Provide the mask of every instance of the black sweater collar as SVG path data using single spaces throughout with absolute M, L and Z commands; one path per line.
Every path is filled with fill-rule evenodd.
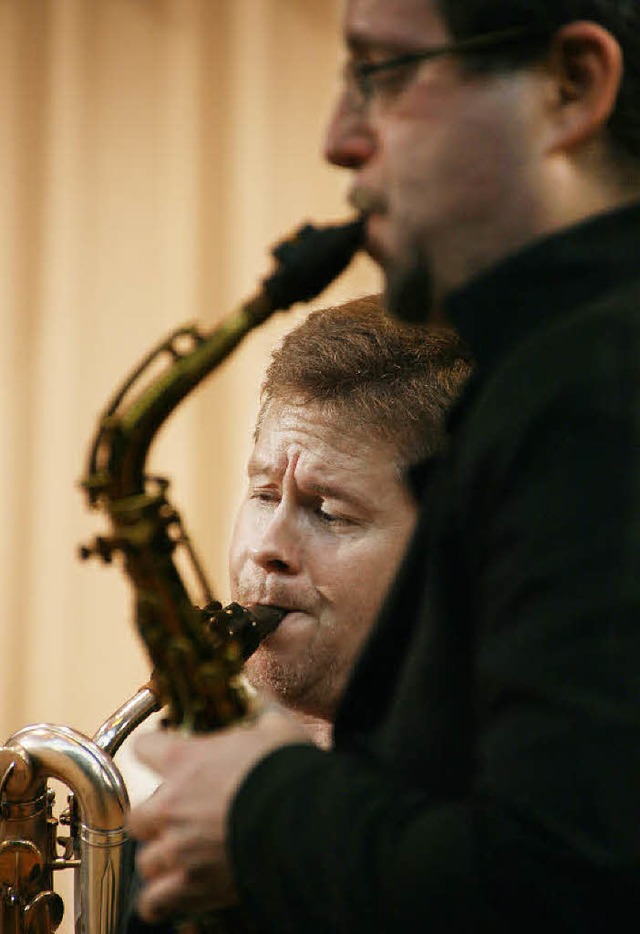
M 571 312 L 576 308 L 607 293 L 613 285 L 622 285 L 640 274 L 640 203 L 598 216 L 539 241 L 489 270 L 449 297 L 446 310 L 448 319 L 470 346 L 476 362 L 476 369 L 460 398 L 453 406 L 447 417 L 448 432 L 451 434 L 470 406 L 483 374 L 497 364 L 501 357 L 536 328 Z M 413 465 L 407 472 L 408 483 L 418 501 L 428 489 L 430 475 L 437 465 L 431 460 Z
M 597 216 L 536 243 L 489 270 L 449 297 L 446 316 L 470 346 L 480 372 L 495 364 L 503 354 L 538 326 L 568 313 L 577 307 L 607 293 L 614 284 L 621 284 L 638 275 L 640 267 L 640 203 Z

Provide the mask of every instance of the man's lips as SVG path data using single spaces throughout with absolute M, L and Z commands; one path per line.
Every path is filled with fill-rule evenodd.
M 295 607 L 286 607 L 274 604 L 260 604 L 271 609 L 277 608 L 280 612 L 284 613 L 277 626 L 261 641 L 279 650 L 289 645 L 292 637 L 299 629 L 303 629 L 309 624 L 309 616 L 305 611 Z
M 356 186 L 350 192 L 348 198 L 350 204 L 360 212 L 364 221 L 364 248 L 374 261 L 383 266 L 387 254 L 383 242 L 381 225 L 387 213 L 386 204 L 382 196 L 371 190 Z
M 253 601 L 255 606 L 261 606 L 278 610 L 282 612 L 283 616 L 283 620 L 289 615 L 300 612 L 305 612 L 298 607 L 284 601 L 273 601 L 260 600 L 256 601 Z
M 374 214 L 367 217 L 365 225 L 364 248 L 373 261 L 383 269 L 386 267 L 389 256 L 389 251 L 386 245 L 385 231 L 384 226 L 384 216 L 379 214 Z
M 282 618 L 276 629 L 286 629 L 288 624 L 294 624 L 298 622 L 302 623 L 314 614 L 303 607 L 282 601 L 278 602 L 268 603 L 261 601 L 259 605 L 280 610 L 283 614 Z
M 380 265 L 383 265 L 386 254 L 380 239 L 376 234 L 375 227 L 376 216 L 368 218 L 365 228 L 365 247 L 366 251 L 373 260 Z
M 355 185 L 348 195 L 348 201 L 353 208 L 365 217 L 370 215 L 386 213 L 386 204 L 384 199 L 381 195 L 370 189 Z
M 258 606 L 277 609 L 286 615 L 301 614 L 313 614 L 313 608 L 314 604 L 309 595 L 309 600 L 305 599 L 303 594 L 297 595 L 286 592 L 284 588 L 269 587 L 257 581 L 253 584 L 247 582 L 244 587 L 234 587 L 233 599 L 244 606 Z

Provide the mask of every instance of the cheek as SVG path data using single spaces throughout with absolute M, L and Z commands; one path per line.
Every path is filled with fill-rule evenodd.
M 402 526 L 391 538 L 372 546 L 371 543 L 356 554 L 349 556 L 337 556 L 334 566 L 334 581 L 332 597 L 338 612 L 348 627 L 351 620 L 356 629 L 368 630 L 375 620 L 398 569 L 406 548 L 414 523 L 413 512 Z
M 368 562 L 364 562 L 352 568 L 350 573 L 340 574 L 332 589 L 331 599 L 334 609 L 334 624 L 330 632 L 325 632 L 342 667 L 349 668 L 366 641 L 377 619 L 389 586 L 394 574 L 387 565 L 379 567 Z
M 482 204 L 493 203 L 500 193 L 501 180 L 508 178 L 508 171 L 518 159 L 517 120 L 509 121 L 496 92 L 472 94 L 464 86 L 459 94 L 442 95 L 428 85 L 417 89 L 401 112 L 388 122 L 380 136 L 387 176 L 390 204 L 406 223 L 416 223 L 425 215 L 436 217 L 449 210 L 466 217 Z
M 481 190 L 474 178 L 485 161 L 478 159 L 478 151 L 472 141 L 453 143 L 450 132 L 443 128 L 436 128 L 425 136 L 424 129 L 412 124 L 394 124 L 385 142 L 388 168 L 387 172 L 390 209 L 403 224 L 413 227 L 430 218 L 435 219 L 445 214 L 458 199 L 462 189 L 472 194 Z
M 240 574 L 242 568 L 246 561 L 247 554 L 250 537 L 250 530 L 251 524 L 248 520 L 247 513 L 247 504 L 243 504 L 238 513 L 233 529 L 228 554 L 228 568 L 230 581 L 232 586 L 236 583 Z

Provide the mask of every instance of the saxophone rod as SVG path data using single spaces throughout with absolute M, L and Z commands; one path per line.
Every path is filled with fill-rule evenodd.
M 200 611 L 203 625 L 213 637 L 223 641 L 236 640 L 241 647 L 243 660 L 247 660 L 264 640 L 276 629 L 286 614 L 284 610 L 278 607 L 259 605 L 242 606 L 234 602 L 225 607 L 214 601 Z M 92 738 L 93 743 L 113 758 L 130 734 L 152 714 L 162 709 L 161 693 L 152 673 L 150 680 L 139 688 L 137 692 L 123 704 L 101 725 Z

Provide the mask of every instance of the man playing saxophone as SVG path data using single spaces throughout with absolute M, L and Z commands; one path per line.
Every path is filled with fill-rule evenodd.
M 312 313 L 273 350 L 262 388 L 253 447 L 247 466 L 247 488 L 237 514 L 229 552 L 229 574 L 232 599 L 244 605 L 275 605 L 289 610 L 282 623 L 249 658 L 244 670 L 251 686 L 281 703 L 319 747 L 330 748 L 334 714 L 354 662 L 378 612 L 414 528 L 418 509 L 406 473 L 413 463 L 436 457 L 446 442 L 445 416 L 471 373 L 470 355 L 462 341 L 451 330 L 401 326 L 387 316 L 378 297 L 370 296 Z M 129 933 L 146 929 L 134 915 L 129 925 Z M 237 916 L 225 913 L 227 927 L 240 923 Z
M 289 611 L 278 628 L 249 659 L 244 670 L 254 687 L 275 697 L 304 724 L 318 744 L 328 748 L 334 715 L 353 663 L 377 615 L 413 529 L 418 509 L 406 479 L 409 465 L 436 455 L 445 443 L 445 414 L 471 371 L 468 353 L 453 332 L 442 329 L 431 332 L 397 325 L 384 312 L 378 298 L 370 297 L 314 313 L 288 335 L 272 355 L 263 386 L 252 451 L 247 467 L 247 488 L 238 513 L 230 547 L 229 567 L 232 598 L 242 604 L 264 603 L 282 606 Z
M 386 604 L 341 699 L 331 752 L 314 748 L 284 710 L 271 706 L 253 723 L 204 738 L 144 737 L 143 755 L 166 779 L 161 793 L 131 814 L 131 829 L 144 843 L 138 864 L 146 882 L 139 905 L 146 917 L 222 902 L 235 885 L 257 926 L 277 932 L 426 931 L 436 934 L 477 930 L 599 933 L 640 924 L 640 493 L 640 277 L 640 7 L 629 0 L 346 0 L 344 25 L 346 64 L 326 147 L 330 160 L 353 173 L 351 201 L 366 214 L 366 246 L 385 271 L 388 304 L 396 314 L 428 322 L 445 319 L 469 340 L 477 368 L 452 425 L 450 446 L 435 480 L 430 475 L 416 531 Z

